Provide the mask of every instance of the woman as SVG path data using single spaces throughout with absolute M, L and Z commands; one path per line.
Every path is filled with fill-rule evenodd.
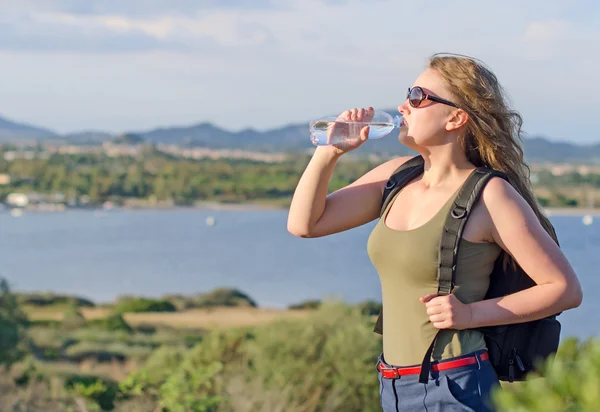
M 432 357 L 435 364 L 455 365 L 457 358 L 473 360 L 473 364 L 431 372 L 428 384 L 418 383 L 418 372 L 389 379 L 379 374 L 383 411 L 491 410 L 490 393 L 499 381 L 487 358 L 485 342 L 477 327 L 532 321 L 579 306 L 582 300 L 582 290 L 573 269 L 549 233 L 550 225 L 535 200 L 519 143 L 522 120 L 519 114 L 509 109 L 502 89 L 493 73 L 478 61 L 463 56 L 434 55 L 423 73 L 419 76 L 398 110 L 404 117 L 408 132 L 400 134 L 400 142 L 420 153 L 424 160 L 424 172 L 398 192 L 387 207 L 368 238 L 368 253 L 380 277 L 384 309 L 383 350 L 377 368 L 419 366 L 436 332 L 442 330 L 436 342 Z M 328 183 L 339 157 L 367 141 L 368 131 L 366 127 L 361 130 L 360 140 L 342 145 L 318 147 L 299 181 L 289 212 L 288 231 L 299 237 L 319 237 L 351 229 L 379 218 L 383 189 L 392 173 L 410 158 L 400 157 L 383 163 L 344 188 L 327 195 Z M 471 172 L 481 165 L 506 173 L 511 183 L 495 176 L 488 182 L 465 227 L 458 256 L 455 291 L 449 296 L 437 296 L 437 262 L 439 242 L 445 218 L 458 191 Z M 494 262 L 502 250 L 506 251 L 536 283 L 534 287 L 502 298 L 484 300 Z M 373 108 L 348 110 L 342 115 L 348 120 L 370 120 Z

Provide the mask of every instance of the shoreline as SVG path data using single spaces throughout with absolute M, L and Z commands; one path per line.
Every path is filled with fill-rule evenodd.
M 263 211 L 288 210 L 290 206 L 275 202 L 264 202 L 226 203 L 215 201 L 197 202 L 197 203 L 189 206 L 179 205 L 142 205 L 144 204 L 117 206 L 106 208 L 101 206 L 95 207 L 49 207 L 46 205 L 33 205 L 23 208 L 9 208 L 11 207 L 0 208 L 0 213 L 5 212 L 14 216 L 19 215 L 24 212 L 43 212 L 60 213 L 76 211 L 105 212 L 117 211 L 121 210 L 126 211 L 133 211 L 162 210 L 166 211 L 185 210 L 204 210 L 227 211 Z M 600 208 L 578 207 L 569 208 L 553 207 L 547 207 L 542 209 L 547 216 L 600 216 Z
M 548 216 L 588 216 L 586 215 L 595 216 L 600 216 L 600 208 L 543 208 L 544 213 Z

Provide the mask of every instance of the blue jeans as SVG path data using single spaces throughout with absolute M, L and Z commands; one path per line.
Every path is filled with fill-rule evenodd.
M 395 379 L 384 378 L 379 371 L 379 376 L 382 412 L 421 411 L 431 412 L 466 411 L 494 411 L 490 398 L 491 391 L 499 386 L 499 380 L 490 362 L 481 360 L 478 356 L 486 351 L 479 351 L 473 353 L 460 356 L 453 359 L 477 355 L 478 363 L 453 369 L 436 372 L 430 372 L 429 381 L 425 384 L 419 383 L 419 375 L 405 375 Z M 380 360 L 385 363 L 381 354 Z

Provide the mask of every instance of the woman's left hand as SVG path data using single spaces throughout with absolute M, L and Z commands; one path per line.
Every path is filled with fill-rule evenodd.
M 452 294 L 445 296 L 437 296 L 437 294 L 430 294 L 420 298 L 421 302 L 425 303 L 426 309 L 430 320 L 437 329 L 456 329 L 458 330 L 469 329 L 472 321 L 472 309 L 470 305 L 460 302 L 456 296 Z

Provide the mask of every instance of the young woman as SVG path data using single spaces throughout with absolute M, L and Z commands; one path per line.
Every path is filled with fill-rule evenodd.
M 400 142 L 420 153 L 424 160 L 424 172 L 396 194 L 375 226 L 368 240 L 368 253 L 380 277 L 384 309 L 383 352 L 378 363 L 382 407 L 384 411 L 453 411 L 492 410 L 489 393 L 499 382 L 488 360 L 483 334 L 473 328 L 535 320 L 579 306 L 582 300 L 582 290 L 573 269 L 549 233 L 550 227 L 534 197 L 519 141 L 522 118 L 508 107 L 504 93 L 494 74 L 480 62 L 463 56 L 434 55 L 423 73 L 419 76 L 398 108 L 408 129 L 400 135 Z M 328 183 L 339 157 L 367 141 L 368 129 L 364 127 L 359 141 L 333 146 L 318 146 L 299 182 L 289 211 L 288 230 L 294 235 L 308 238 L 329 235 L 359 226 L 379 218 L 384 187 L 393 172 L 410 158 L 399 157 L 378 166 L 351 184 L 328 195 Z M 481 165 L 506 173 L 511 183 L 495 176 L 488 182 L 467 223 L 460 243 L 454 292 L 448 296 L 437 296 L 437 267 L 439 242 L 445 218 L 459 189 L 473 170 Z M 497 299 L 484 300 L 494 262 L 502 250 L 506 251 L 537 284 L 532 288 Z M 431 372 L 428 384 L 418 383 L 418 373 L 423 357 L 439 329 L 432 357 L 438 372 Z M 348 120 L 370 120 L 373 108 L 348 110 L 342 115 Z M 387 378 L 381 374 L 381 368 L 411 367 L 405 375 Z

